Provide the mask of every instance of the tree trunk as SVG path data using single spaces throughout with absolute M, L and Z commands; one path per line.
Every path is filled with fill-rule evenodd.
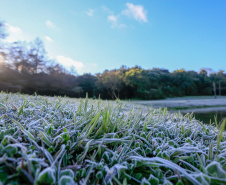
M 219 81 L 219 96 L 221 96 L 221 81 Z
M 119 99 L 118 98 L 114 90 L 113 89 L 113 94 L 115 98 L 115 99 Z
M 214 81 L 213 84 L 213 88 L 215 99 L 217 98 L 216 93 L 216 85 Z

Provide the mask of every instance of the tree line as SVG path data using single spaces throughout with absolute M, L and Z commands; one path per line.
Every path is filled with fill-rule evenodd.
M 94 75 L 88 73 L 81 75 L 75 75 L 74 70 L 69 71 L 59 64 L 54 61 L 49 59 L 43 43 L 41 39 L 37 38 L 32 42 L 20 42 L 8 43 L 4 41 L 7 35 L 3 22 L 0 22 L 0 91 L 11 92 L 17 92 L 29 94 L 33 94 L 35 93 L 42 95 L 54 96 L 85 97 L 87 92 L 90 98 L 91 97 L 95 98 L 100 96 L 103 99 L 160 99 L 168 97 L 193 96 L 206 95 L 226 95 L 226 73 L 222 70 L 213 73 L 210 69 L 203 69 L 199 72 L 193 71 L 187 71 L 183 69 L 177 70 L 170 72 L 166 69 L 155 68 L 149 69 L 144 69 L 139 66 L 131 67 L 122 66 L 118 69 L 106 70 L 102 73 L 98 73 Z

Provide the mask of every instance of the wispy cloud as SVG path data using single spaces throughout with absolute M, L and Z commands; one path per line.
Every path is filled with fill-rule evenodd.
M 49 20 L 48 19 L 45 23 L 48 28 L 50 28 L 54 29 L 55 27 L 55 25 Z
M 80 73 L 81 73 L 82 68 L 83 70 L 84 64 L 82 62 L 78 61 L 76 61 L 68 57 L 62 56 L 57 56 L 56 58 L 58 63 L 62 65 L 68 70 L 70 70 L 73 66 L 77 72 Z
M 9 23 L 5 23 L 6 29 L 11 33 L 22 33 L 22 30 L 18 27 L 13 26 L 8 24 Z
M 147 16 L 147 12 L 142 5 L 135 5 L 131 3 L 126 3 L 126 9 L 122 10 L 120 13 L 116 14 L 108 8 L 104 6 L 102 6 L 103 11 L 107 13 L 108 14 L 107 19 L 111 24 L 111 27 L 114 28 L 123 28 L 127 27 L 127 25 L 123 23 L 121 23 L 125 21 L 125 17 L 127 17 L 135 19 L 136 21 L 143 22 L 148 22 Z
M 126 25 L 118 22 L 118 20 L 119 16 L 111 15 L 110 14 L 107 18 L 110 23 L 111 21 L 112 28 L 121 28 L 126 27 Z
M 53 42 L 53 39 L 51 37 L 47 36 L 45 36 L 46 41 L 51 42 Z
M 118 20 L 116 16 L 112 15 L 110 15 L 109 17 L 108 15 L 108 20 L 112 22 L 117 22 Z
M 6 41 L 10 42 L 14 42 L 20 40 L 26 40 L 24 35 L 21 29 L 22 28 L 16 27 L 18 26 L 13 26 L 7 23 L 5 23 L 5 27 L 9 34 L 9 35 L 6 39 Z
M 109 13 L 110 14 L 114 14 L 114 12 L 105 6 L 103 6 L 101 7 L 103 11 Z
M 91 9 L 89 9 L 86 13 L 87 15 L 91 17 L 95 15 L 94 14 L 95 10 Z
M 123 10 L 122 14 L 125 15 L 129 17 L 131 17 L 138 21 L 144 22 L 148 22 L 147 15 L 147 9 L 146 11 L 142 5 L 135 5 L 131 3 L 127 3 L 126 6 L 128 7 L 124 10 Z
M 97 64 L 93 63 L 84 64 L 83 62 L 77 61 L 69 57 L 61 56 L 57 56 L 56 58 L 57 62 L 63 66 L 69 71 L 74 68 L 78 74 L 88 73 L 90 72 L 94 72 L 97 67 Z

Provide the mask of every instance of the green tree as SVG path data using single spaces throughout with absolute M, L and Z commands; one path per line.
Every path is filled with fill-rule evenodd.
M 150 82 L 148 78 L 147 71 L 144 70 L 138 67 L 136 67 L 129 69 L 125 74 L 124 81 L 127 86 L 131 86 L 136 92 L 136 96 L 140 98 L 144 98 L 146 99 L 148 93 L 148 89 L 149 83 Z
M 219 96 L 221 96 L 221 87 L 222 89 L 221 84 L 225 79 L 224 76 L 224 70 L 219 70 L 217 73 L 218 81 L 219 89 L 218 87 L 219 92 Z
M 116 99 L 120 98 L 120 90 L 122 83 L 122 79 L 120 70 L 112 70 L 110 71 L 106 70 L 101 74 L 97 75 L 98 81 L 96 84 L 98 88 L 103 90 L 105 88 L 109 94 L 112 99 Z

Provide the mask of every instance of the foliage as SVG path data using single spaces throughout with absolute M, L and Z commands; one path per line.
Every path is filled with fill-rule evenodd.
M 214 73 L 209 69 L 203 69 L 198 73 L 194 71 L 187 71 L 183 69 L 176 70 L 171 73 L 166 69 L 153 68 L 151 69 L 142 69 L 141 67 L 137 66 L 129 68 L 123 66 L 118 69 L 106 70 L 103 73 L 99 73 L 95 75 L 90 74 L 76 75 L 75 69 L 68 71 L 58 64 L 49 58 L 45 49 L 43 42 L 38 38 L 29 43 L 25 42 L 20 42 L 8 43 L 3 39 L 7 36 L 6 29 L 6 23 L 0 21 L 0 90 L 7 92 L 19 92 L 29 94 L 34 94 L 35 92 L 41 95 L 45 95 L 52 96 L 57 95 L 75 97 L 86 97 L 86 93 L 88 93 L 90 97 L 96 98 L 100 96 L 104 99 L 160 99 L 168 97 L 172 97 L 198 95 L 210 95 L 215 94 L 222 95 L 226 95 L 226 75 L 222 69 L 216 73 Z M 213 83 L 215 88 L 213 89 Z
M 226 184 L 226 170 L 226 135 L 222 126 L 220 130 L 212 125 L 205 125 L 194 119 L 191 115 L 171 114 L 165 109 L 156 109 L 136 106 L 120 101 L 107 101 L 87 99 L 78 99 L 55 97 L 32 96 L 17 94 L 10 94 L 0 93 L 0 184 L 58 184 L 62 185 L 67 184 L 148 184 Z

